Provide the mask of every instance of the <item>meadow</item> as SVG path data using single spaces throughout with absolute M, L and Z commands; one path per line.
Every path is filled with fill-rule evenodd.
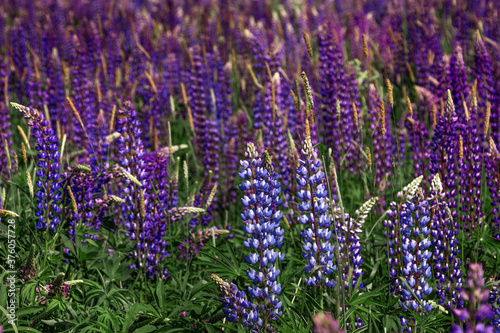
M 500 333 L 500 4 L 494 0 L 324 0 L 165 0 L 5 0 L 0 2 L 0 284 L 0 332 L 105 332 L 114 333 L 181 332 L 463 332 Z

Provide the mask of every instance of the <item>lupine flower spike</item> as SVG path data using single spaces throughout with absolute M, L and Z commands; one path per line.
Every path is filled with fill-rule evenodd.
M 280 273 L 278 263 L 284 259 L 284 254 L 275 250 L 282 248 L 284 231 L 280 226 L 280 221 L 283 215 L 278 208 L 281 203 L 279 196 L 281 189 L 277 174 L 274 169 L 269 155 L 265 151 L 264 160 L 260 159 L 253 143 L 248 143 L 245 155 L 248 159 L 240 161 L 241 169 L 239 176 L 243 180 L 239 187 L 245 193 L 242 199 L 243 209 L 241 216 L 244 223 L 243 229 L 250 237 L 243 243 L 245 247 L 250 249 L 249 255 L 245 256 L 245 260 L 252 266 L 247 272 L 248 277 L 253 283 L 248 289 L 249 294 L 258 305 L 249 315 L 248 321 L 253 322 L 254 329 L 258 331 L 262 328 L 266 330 L 273 330 L 272 324 L 282 313 L 281 309 L 282 303 L 277 297 L 281 292 L 281 285 L 277 280 Z
M 318 286 L 323 285 L 331 288 L 335 287 L 336 283 L 332 275 L 336 269 L 334 262 L 334 246 L 330 241 L 332 234 L 330 227 L 330 223 L 331 219 L 328 211 L 327 193 L 324 179 L 324 172 L 322 169 L 322 165 L 312 144 L 308 119 L 305 123 L 306 131 L 305 138 L 302 150 L 302 159 L 299 159 L 299 165 L 296 172 L 297 174 L 298 191 L 297 196 L 300 202 L 299 206 L 300 214 L 298 220 L 301 224 L 305 225 L 305 229 L 300 233 L 304 240 L 303 251 L 303 256 L 306 261 L 305 272 L 309 275 L 306 280 L 307 286 Z

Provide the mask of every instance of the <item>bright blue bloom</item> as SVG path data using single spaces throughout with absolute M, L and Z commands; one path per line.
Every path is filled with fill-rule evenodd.
M 325 199 L 327 195 L 323 181 L 325 173 L 321 170 L 322 164 L 312 146 L 311 138 L 307 129 L 304 146 L 302 151 L 303 159 L 299 160 L 299 165 L 296 171 L 297 175 L 298 190 L 297 195 L 300 202 L 299 209 L 302 213 L 298 218 L 299 222 L 305 225 L 305 229 L 300 233 L 305 242 L 302 247 L 303 251 L 303 256 L 307 261 L 304 270 L 308 274 L 314 271 L 314 275 L 307 278 L 305 283 L 309 286 L 318 286 L 323 282 L 325 286 L 334 288 L 337 283 L 328 277 L 337 269 L 334 263 L 334 246 L 330 243 L 331 231 L 329 230 L 331 218 L 328 214 L 328 209 L 329 205 Z M 319 264 L 323 267 L 314 270 Z
M 277 281 L 280 271 L 275 265 L 277 260 L 282 261 L 285 255 L 275 250 L 282 248 L 284 231 L 280 226 L 280 221 L 283 215 L 278 208 L 282 201 L 279 197 L 281 190 L 281 185 L 277 180 L 278 176 L 271 164 L 269 155 L 265 154 L 265 161 L 260 160 L 253 144 L 249 142 L 246 154 L 250 161 L 244 160 L 240 162 L 242 168 L 239 174 L 243 179 L 240 189 L 246 192 L 241 200 L 244 210 L 241 217 L 245 225 L 243 229 L 249 236 L 243 245 L 251 251 L 245 258 L 248 263 L 257 267 L 248 269 L 247 275 L 254 284 L 247 289 L 251 297 L 259 300 L 258 314 L 251 311 L 247 322 L 254 322 L 257 327 L 261 327 L 265 322 L 275 321 L 283 313 L 280 309 L 282 304 L 276 296 L 281 293 L 281 285 Z

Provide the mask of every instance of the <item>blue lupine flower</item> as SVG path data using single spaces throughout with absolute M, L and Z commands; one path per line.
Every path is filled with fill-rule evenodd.
M 219 298 L 223 305 L 223 311 L 226 317 L 229 322 L 237 322 L 242 321 L 243 325 L 247 327 L 249 323 L 255 321 L 257 312 L 253 309 L 257 306 L 247 300 L 244 291 L 240 291 L 237 286 L 233 283 L 230 284 L 213 273 L 211 277 L 217 285 L 220 292 Z
M 425 199 L 422 190 L 418 187 L 424 177 L 420 176 L 407 186 L 397 195 L 404 199 L 400 204 L 392 202 L 388 211 L 388 220 L 383 223 L 389 228 L 388 254 L 391 278 L 402 277 L 406 283 L 401 283 L 397 278 L 391 288 L 391 292 L 399 296 L 401 301 L 401 305 L 404 309 L 420 313 L 425 316 L 425 313 L 432 310 L 432 304 L 426 300 L 434 289 L 428 285 L 432 274 L 431 264 L 433 239 L 429 225 L 431 221 L 431 215 L 434 216 L 436 207 L 432 205 L 435 199 Z M 399 318 L 404 331 L 411 331 L 415 323 L 414 318 L 404 317 Z M 428 213 L 432 207 L 433 214 Z
M 437 284 L 436 289 L 439 298 L 437 303 L 448 308 L 454 306 L 458 308 L 464 307 L 460 295 L 460 289 L 462 285 L 462 273 L 460 269 L 459 249 L 457 236 L 458 236 L 459 225 L 455 219 L 449 214 L 450 210 L 444 198 L 443 187 L 437 174 L 432 181 L 432 187 L 430 205 L 430 210 L 434 211 L 433 218 L 430 225 L 433 249 L 432 263 L 431 261 Z
M 301 235 L 304 240 L 303 251 L 303 256 L 307 261 L 304 271 L 309 275 L 314 269 L 317 276 L 309 276 L 306 281 L 307 286 L 318 286 L 323 282 L 325 286 L 333 288 L 337 283 L 328 277 L 337 269 L 334 263 L 334 246 L 330 243 L 331 233 L 329 230 L 331 219 L 328 214 L 327 192 L 323 181 L 324 177 L 324 173 L 321 169 L 322 163 L 317 157 L 317 152 L 313 149 L 309 127 L 309 123 L 306 119 L 306 135 L 302 152 L 304 160 L 299 160 L 299 165 L 296 171 L 299 188 L 297 195 L 300 203 L 298 208 L 303 214 L 297 218 L 299 222 L 306 225 L 306 229 L 301 232 Z M 315 270 L 320 264 L 322 267 Z
M 402 248 L 401 253 L 403 263 L 402 268 L 403 276 L 415 294 L 422 303 L 426 311 L 432 310 L 432 305 L 423 299 L 423 295 L 429 295 L 432 289 L 428 284 L 427 280 L 431 275 L 431 270 L 428 262 L 432 255 L 428 250 L 431 244 L 428 237 L 431 230 L 426 227 L 430 220 L 427 208 L 428 204 L 427 200 L 421 200 L 418 204 L 408 201 L 402 204 L 400 213 L 401 243 Z M 420 307 L 419 303 L 414 299 L 412 294 L 406 284 L 402 284 L 400 288 L 401 298 L 402 304 L 405 309 L 409 308 L 416 312 Z
M 263 325 L 267 328 L 270 321 L 275 321 L 282 313 L 281 309 L 282 303 L 276 296 L 281 293 L 281 284 L 276 281 L 280 271 L 276 266 L 276 260 L 283 261 L 284 255 L 273 248 L 280 249 L 283 244 L 283 235 L 284 231 L 280 226 L 280 221 L 283 215 L 278 208 L 281 203 L 279 196 L 281 189 L 281 184 L 277 181 L 278 175 L 271 164 L 269 155 L 265 152 L 263 161 L 259 158 L 253 143 L 248 143 L 245 155 L 251 160 L 244 160 L 240 162 L 242 168 L 239 174 L 243 180 L 239 188 L 245 192 L 242 202 L 244 210 L 241 215 L 244 225 L 243 229 L 250 237 L 244 242 L 244 246 L 251 249 L 249 255 L 245 256 L 245 260 L 252 265 L 257 265 L 257 269 L 252 268 L 247 271 L 247 275 L 253 284 L 248 290 L 250 296 L 259 301 L 258 313 L 251 312 L 248 319 L 249 322 L 255 322 L 254 330 L 259 330 Z

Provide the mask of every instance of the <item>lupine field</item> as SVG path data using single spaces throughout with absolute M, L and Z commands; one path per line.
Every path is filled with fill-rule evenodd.
M 359 0 L 355 1 L 275 0 L 2 0 L 0 8 L 0 332 L 319 332 L 500 332 L 500 3 L 496 0 Z

